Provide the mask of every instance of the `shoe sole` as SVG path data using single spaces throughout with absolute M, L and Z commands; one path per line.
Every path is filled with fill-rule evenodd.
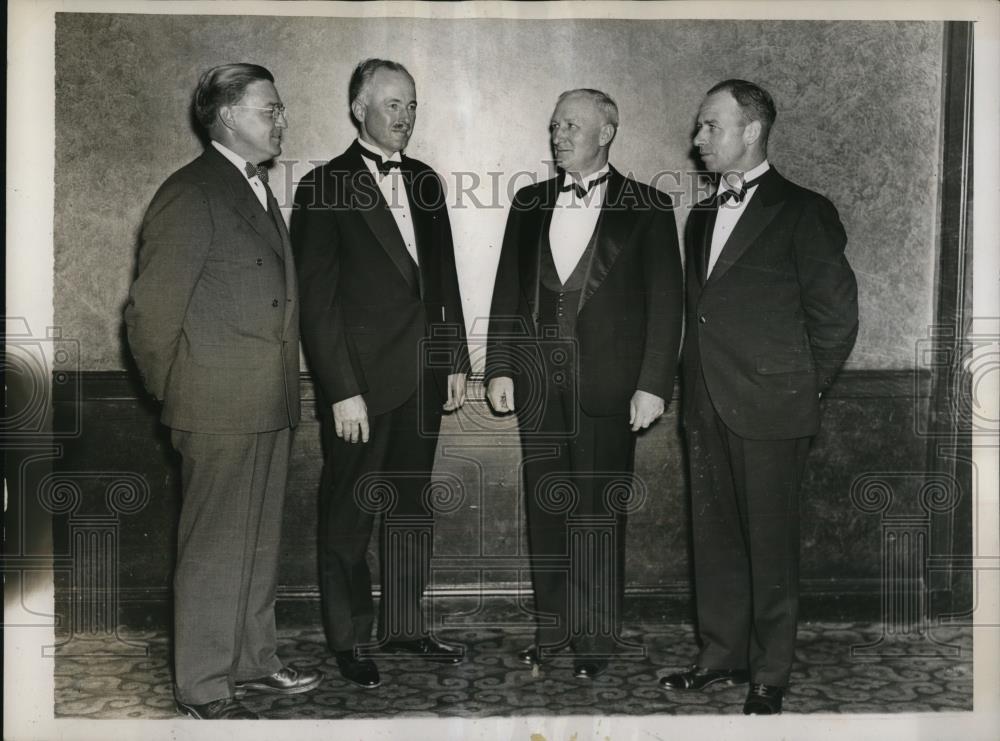
M 729 678 L 722 678 L 713 680 L 697 686 L 685 687 L 675 687 L 671 685 L 661 683 L 660 686 L 667 691 L 688 692 L 699 691 L 716 685 L 731 686 L 739 686 L 748 684 L 749 680 L 740 681 Z
M 234 689 L 234 696 L 240 698 L 251 692 L 263 693 L 277 695 L 293 695 L 307 692 L 313 690 L 321 684 L 322 679 L 319 679 L 314 682 L 309 684 L 287 689 L 278 689 L 267 685 L 249 684 L 238 685 Z
M 228 720 L 228 718 L 207 718 L 198 714 L 192 710 L 178 706 L 177 708 L 181 715 L 189 719 L 202 720 Z M 256 719 L 262 719 L 258 715 Z M 245 720 L 250 720 L 249 718 Z
M 371 690 L 376 689 L 382 685 L 381 678 L 377 684 L 362 684 L 346 678 L 347 677 L 340 677 L 350 685 L 364 690 Z
M 465 657 L 448 657 L 440 655 L 416 653 L 408 651 L 404 649 L 389 649 L 365 657 L 368 658 L 380 658 L 385 655 L 402 656 L 406 656 L 442 664 L 459 664 L 463 662 Z

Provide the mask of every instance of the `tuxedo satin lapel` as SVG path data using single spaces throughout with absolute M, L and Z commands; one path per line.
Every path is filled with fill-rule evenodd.
M 695 212 L 691 217 L 696 219 L 695 232 L 698 236 L 696 253 L 697 279 L 701 285 L 705 285 L 706 279 L 707 266 L 711 248 L 712 234 L 715 222 L 716 210 L 712 205 L 706 204 L 703 209 Z
M 407 251 L 401 235 L 387 204 L 370 172 L 361 160 L 361 154 L 354 153 L 353 157 L 356 161 L 346 181 L 345 194 L 348 198 L 355 197 L 360 205 L 357 209 L 360 213 L 379 244 L 414 291 L 419 291 L 417 269 Z
M 540 260 L 543 250 L 547 248 L 554 205 L 558 196 L 558 190 L 559 178 L 549 181 L 548 187 L 542 192 L 541 200 L 535 214 L 537 229 L 537 236 L 531 243 L 533 248 L 529 254 L 522 255 L 522 262 L 521 273 L 523 277 L 522 288 L 528 301 L 532 315 L 537 321 L 540 280 Z
M 721 278 L 739 259 L 780 211 L 784 204 L 780 179 L 766 176 L 761 182 L 724 246 L 706 283 L 710 283 Z M 707 238 L 711 242 L 711 234 Z
M 431 265 L 433 256 L 433 219 L 428 210 L 423 207 L 425 203 L 421 193 L 415 192 L 414 183 L 415 174 L 406 158 L 404 158 L 400 170 L 409 204 L 416 242 L 416 250 L 420 266 Z M 420 284 L 420 296 L 424 294 L 422 274 L 418 266 L 417 273 Z
M 223 184 L 228 190 L 231 196 L 234 209 L 271 247 L 280 257 L 283 253 L 280 235 L 273 224 L 270 214 L 265 211 L 249 183 L 233 164 L 228 160 L 210 144 L 206 151 Z
M 580 300 L 578 311 L 582 309 L 586 303 L 603 282 L 618 256 L 627 242 L 634 224 L 633 202 L 631 198 L 627 206 L 621 202 L 622 190 L 626 179 L 611 167 L 602 208 L 595 229 L 595 246 L 588 272 L 587 278 Z

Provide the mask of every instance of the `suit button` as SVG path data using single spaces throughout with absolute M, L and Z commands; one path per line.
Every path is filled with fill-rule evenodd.
M 263 261 L 262 258 L 258 257 L 256 260 L 256 264 L 257 266 L 261 266 L 263 265 Z
M 272 302 L 272 307 L 278 307 L 279 305 L 279 301 L 276 299 L 275 298 Z
M 698 321 L 703 324 L 707 323 L 707 318 L 703 313 L 701 316 L 700 314 Z

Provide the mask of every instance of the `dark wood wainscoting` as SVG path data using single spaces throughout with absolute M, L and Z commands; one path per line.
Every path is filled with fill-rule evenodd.
M 926 614 L 943 594 L 953 612 L 952 581 L 933 578 L 933 562 L 957 562 L 955 523 L 970 495 L 952 478 L 928 468 L 926 424 L 931 393 L 930 373 L 914 371 L 848 371 L 825 398 L 824 427 L 813 443 L 802 499 L 802 609 L 804 618 L 873 619 L 916 606 Z M 178 461 L 157 418 L 158 410 L 127 372 L 92 372 L 71 375 L 57 384 L 55 427 L 71 434 L 62 438 L 62 453 L 43 492 L 58 504 L 53 519 L 58 607 L 68 621 L 109 620 L 137 625 L 162 624 L 168 619 L 175 527 L 179 504 Z M 494 603 L 523 604 L 530 594 L 519 475 L 520 445 L 513 421 L 492 416 L 475 382 L 469 403 L 459 414 L 447 417 L 440 437 L 433 499 L 436 515 L 431 592 L 439 606 L 452 599 L 477 611 Z M 665 417 L 640 438 L 637 449 L 638 492 L 629 515 L 627 581 L 629 601 L 674 621 L 692 618 L 685 458 L 675 396 Z M 318 622 L 315 552 L 316 498 L 322 456 L 311 381 L 303 374 L 304 421 L 296 433 L 285 516 L 279 599 L 282 618 Z M 369 554 L 374 568 L 377 558 L 374 546 Z

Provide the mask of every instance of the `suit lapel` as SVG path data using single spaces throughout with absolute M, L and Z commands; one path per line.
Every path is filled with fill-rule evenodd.
M 404 156 L 400 169 L 406 196 L 408 198 L 416 245 L 419 266 L 427 266 L 432 264 L 434 246 L 433 239 L 432 217 L 429 211 L 423 207 L 429 201 L 420 193 L 414 193 L 414 173 L 409 158 Z M 423 276 L 422 271 L 418 268 L 416 272 L 419 283 L 420 295 L 424 295 Z
M 756 191 L 722 249 L 718 259 L 706 283 L 710 283 L 720 279 L 740 258 L 779 212 L 784 204 L 784 191 L 781 178 L 772 167 L 762 179 Z M 711 230 L 706 229 L 707 239 L 710 246 L 712 238 Z
M 362 160 L 362 156 L 359 152 L 349 150 L 351 165 L 345 185 L 345 193 L 349 199 L 353 197 L 359 199 L 361 206 L 357 208 L 382 249 L 396 266 L 402 276 L 414 291 L 419 291 L 419 279 L 417 267 L 410 256 L 394 219 L 384 198 L 375 180 Z M 361 146 L 355 142 L 351 147 L 356 148 Z
M 297 285 L 291 241 L 277 202 L 269 187 L 267 187 L 268 209 L 281 240 L 282 258 L 284 263 L 285 285 L 285 293 L 286 299 L 284 321 L 284 334 L 287 335 L 295 313 L 298 299 L 297 292 Z
M 279 256 L 283 257 L 283 248 L 280 235 L 270 215 L 261 205 L 252 187 L 242 173 L 211 144 L 204 150 L 231 195 L 234 209 L 269 245 Z
M 693 232 L 696 236 L 694 244 L 692 257 L 695 261 L 696 275 L 700 285 L 705 285 L 707 266 L 710 256 L 711 244 L 717 211 L 711 198 L 707 201 L 698 204 L 691 218 L 695 219 Z
M 595 229 L 594 239 L 595 245 L 587 275 L 587 279 L 581 294 L 578 311 L 582 309 L 586 303 L 603 282 L 618 256 L 627 242 L 634 224 L 634 216 L 633 209 L 622 201 L 622 193 L 626 180 L 614 168 L 610 168 L 610 175 L 604 197 L 604 202 Z
M 540 285 L 540 266 L 543 250 L 548 249 L 549 232 L 553 211 L 558 194 L 560 177 L 549 180 L 541 195 L 541 200 L 537 213 L 537 232 L 535 239 L 531 242 L 533 249 L 522 256 L 521 274 L 524 278 L 522 284 L 526 288 L 530 288 L 530 294 L 526 295 L 534 322 L 537 329 Z

